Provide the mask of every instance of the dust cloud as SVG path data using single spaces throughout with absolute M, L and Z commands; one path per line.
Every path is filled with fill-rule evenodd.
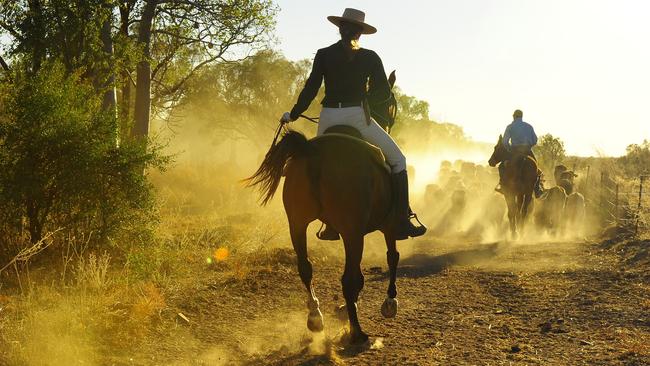
M 400 270 L 413 268 L 434 273 L 452 266 L 471 266 L 481 269 L 511 271 L 524 269 L 528 271 L 561 270 L 581 266 L 575 260 L 586 231 L 582 228 L 579 233 L 558 227 L 553 230 L 536 224 L 535 211 L 540 203 L 534 203 L 525 233 L 515 241 L 509 234 L 504 197 L 493 191 L 498 181 L 498 169 L 487 166 L 487 160 L 492 152 L 492 145 L 466 140 L 441 140 L 430 137 L 415 141 L 413 136 L 408 140 L 401 141 L 407 158 L 411 193 L 411 206 L 428 230 L 424 237 L 400 242 L 397 247 L 401 254 Z M 177 155 L 176 162 L 165 175 L 153 175 L 152 179 L 163 198 L 163 220 L 177 222 L 185 220 L 196 225 L 200 217 L 216 217 L 207 225 L 221 225 L 228 228 L 237 227 L 259 228 L 262 232 L 257 239 L 240 238 L 236 245 L 229 246 L 229 261 L 251 266 L 255 261 L 238 261 L 243 252 L 248 256 L 263 255 L 263 248 L 276 247 L 292 250 L 280 198 L 276 196 L 269 206 L 260 209 L 255 191 L 244 188 L 240 181 L 254 172 L 270 144 L 274 131 L 269 128 L 266 144 L 256 144 L 249 141 L 220 138 L 211 134 L 202 127 L 193 125 L 190 119 L 183 122 L 188 127 L 175 131 L 166 150 Z M 310 334 L 305 325 L 306 311 L 303 300 L 292 303 L 295 309 L 279 318 L 233 319 L 229 333 L 234 340 L 226 344 L 216 344 L 198 355 L 198 359 L 210 365 L 236 364 L 245 360 L 263 360 L 266 355 L 298 354 L 308 352 L 313 355 L 321 355 L 330 361 L 337 359 L 333 346 L 341 336 L 342 323 L 326 317 L 327 329 L 336 333 Z M 386 249 L 383 236 L 378 232 L 367 235 L 363 261 L 364 268 L 386 267 Z M 308 232 L 308 243 L 317 260 L 343 260 L 344 254 L 342 244 L 317 242 L 314 235 L 321 223 L 311 223 Z M 522 247 L 537 248 L 540 256 L 533 255 L 515 260 L 515 253 Z M 297 124 L 309 137 L 314 135 L 313 126 Z M 382 339 L 374 339 L 372 347 L 379 350 L 383 347 Z M 251 272 L 246 267 L 239 277 L 246 278 Z

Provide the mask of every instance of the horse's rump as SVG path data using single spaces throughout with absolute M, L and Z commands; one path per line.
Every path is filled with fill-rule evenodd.
M 511 159 L 507 161 L 505 168 L 505 178 L 504 180 L 507 187 L 514 192 L 528 193 L 533 191 L 537 177 L 538 169 L 537 164 L 531 156 L 524 154 L 515 154 Z
M 317 152 L 313 164 L 318 164 L 318 174 L 317 182 L 312 182 L 317 186 L 319 202 L 326 222 L 338 219 L 330 216 L 341 216 L 340 211 L 361 211 L 367 219 L 368 231 L 376 229 L 385 219 L 391 203 L 389 170 L 380 149 L 362 140 L 342 134 L 325 134 L 310 140 Z
M 364 140 L 348 133 L 330 132 L 314 138 L 310 140 L 320 151 L 334 150 L 337 153 L 342 152 L 346 154 L 355 154 L 353 156 L 369 154 L 371 164 L 376 165 L 386 170 L 390 171 L 390 167 L 386 163 L 385 158 L 380 148 L 371 144 Z

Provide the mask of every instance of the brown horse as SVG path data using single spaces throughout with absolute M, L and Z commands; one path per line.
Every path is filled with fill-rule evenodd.
M 248 180 L 249 186 L 258 185 L 262 195 L 262 204 L 267 203 L 273 196 L 284 172 L 283 203 L 288 218 L 291 240 L 297 256 L 298 270 L 302 281 L 307 290 L 307 303 L 309 311 L 307 326 L 312 331 L 323 331 L 323 321 L 312 283 L 312 266 L 307 253 L 306 229 L 313 220 L 320 220 L 336 229 L 343 238 L 345 253 L 345 268 L 341 281 L 350 328 L 351 343 L 363 343 L 369 338 L 362 330 L 358 319 L 356 302 L 364 284 L 364 277 L 360 267 L 363 251 L 365 234 L 377 230 L 383 231 L 385 237 L 390 278 L 386 299 L 381 310 L 383 317 L 394 317 L 397 312 L 396 270 L 399 259 L 394 233 L 391 180 L 382 155 L 379 149 L 359 139 L 337 133 L 324 135 L 308 140 L 300 132 L 288 131 L 277 144 L 273 144 L 256 173 Z
M 529 205 L 532 201 L 534 187 L 538 176 L 538 169 L 535 160 L 529 156 L 521 154 L 513 154 L 503 145 L 502 136 L 500 135 L 497 143 L 494 148 L 494 151 L 488 162 L 490 166 L 494 167 L 499 163 L 506 164 L 502 181 L 502 188 L 508 209 L 508 216 L 512 235 L 516 238 L 518 230 L 522 231 L 525 225 L 528 214 Z

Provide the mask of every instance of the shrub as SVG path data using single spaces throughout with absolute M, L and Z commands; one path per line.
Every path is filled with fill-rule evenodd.
M 0 224 L 3 235 L 15 235 L 26 229 L 32 242 L 40 240 L 45 232 L 61 228 L 71 232 L 80 232 L 104 239 L 135 226 L 135 232 L 146 232 L 146 227 L 154 218 L 152 189 L 142 169 L 165 166 L 166 158 L 160 156 L 156 147 L 143 148 L 144 144 L 133 141 L 124 141 L 118 144 L 117 137 L 116 118 L 102 108 L 100 93 L 77 75 L 67 75 L 61 65 L 54 63 L 44 66 L 38 74 L 31 76 L 17 74 L 12 84 L 3 84 L 0 93 L 0 208 Z
M 566 153 L 563 142 L 561 139 L 550 134 L 545 134 L 540 137 L 537 145 L 533 149 L 540 164 L 540 168 L 548 173 L 546 174 L 552 174 L 555 165 L 560 163 L 565 157 Z
M 632 144 L 627 146 L 625 155 L 619 158 L 625 174 L 629 177 L 637 177 L 640 175 L 647 175 L 649 171 L 650 159 L 650 141 L 645 140 L 640 144 Z

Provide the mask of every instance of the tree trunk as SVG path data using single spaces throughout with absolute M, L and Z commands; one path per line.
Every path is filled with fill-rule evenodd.
M 106 57 L 109 61 L 109 75 L 106 84 L 106 90 L 104 91 L 103 104 L 103 108 L 110 111 L 113 116 L 117 117 L 116 102 L 115 77 L 114 64 L 114 55 L 113 40 L 111 32 L 112 20 L 112 11 L 110 3 L 105 3 L 104 6 L 107 11 L 107 16 L 102 25 L 101 33 L 102 47 Z
M 121 88 L 120 117 L 120 138 L 125 139 L 129 137 L 131 126 L 131 78 L 128 70 L 124 69 L 122 73 Z M 123 3 L 120 7 L 120 33 L 125 40 L 129 38 L 129 20 L 131 9 L 129 5 Z
M 31 36 L 34 41 L 34 45 L 32 51 L 32 73 L 36 73 L 38 72 L 45 57 L 46 52 L 44 43 L 45 33 L 43 20 L 42 5 L 40 0 L 30 0 L 29 4 L 31 19 L 31 24 L 33 28 L 33 32 Z
M 42 232 L 43 226 L 39 218 L 40 209 L 39 208 L 35 201 L 30 198 L 26 203 L 26 213 L 28 220 L 28 228 L 30 235 L 30 240 L 32 244 L 33 244 L 41 240 L 42 236 Z
M 147 137 L 149 130 L 151 95 L 151 75 L 150 52 L 152 25 L 157 4 L 157 0 L 148 0 L 145 5 L 139 29 L 138 40 L 143 49 L 143 58 L 137 65 L 136 93 L 135 98 L 135 123 L 132 132 L 132 136 L 137 137 Z

